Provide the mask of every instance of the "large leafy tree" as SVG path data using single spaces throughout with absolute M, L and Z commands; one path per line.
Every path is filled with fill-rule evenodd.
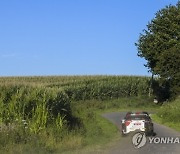
M 147 64 L 145 66 L 149 68 L 149 71 L 153 74 L 157 75 L 160 77 L 160 81 L 164 83 L 170 82 L 170 86 L 171 92 L 178 94 L 180 93 L 180 1 L 178 1 L 176 5 L 170 5 L 160 10 L 156 13 L 155 18 L 151 20 L 152 21 L 148 23 L 147 28 L 148 29 L 145 29 L 142 35 L 141 33 L 138 41 L 135 45 L 137 46 L 138 50 L 138 56 L 145 58 L 147 60 Z

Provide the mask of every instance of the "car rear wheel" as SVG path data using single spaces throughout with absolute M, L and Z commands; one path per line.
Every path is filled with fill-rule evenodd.
M 127 136 L 126 135 L 125 132 L 124 134 L 122 130 L 121 135 L 123 137 Z

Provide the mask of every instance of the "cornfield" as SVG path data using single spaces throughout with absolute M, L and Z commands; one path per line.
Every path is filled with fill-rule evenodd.
M 73 118 L 71 111 L 70 102 L 73 101 L 95 99 L 105 100 L 110 99 L 133 96 L 141 96 L 148 95 L 149 91 L 149 85 L 150 79 L 149 77 L 127 76 L 55 76 L 51 77 L 0 77 L 0 125 L 7 125 L 11 124 L 18 125 L 24 121 L 24 126 L 29 132 L 37 134 L 46 128 L 52 125 L 52 126 L 57 128 L 57 130 L 61 130 L 65 125 L 71 125 Z

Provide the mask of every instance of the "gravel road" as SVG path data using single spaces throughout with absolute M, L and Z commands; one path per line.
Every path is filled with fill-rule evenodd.
M 180 154 L 180 143 L 172 144 L 154 144 L 156 143 L 151 144 L 149 143 L 149 139 L 147 139 L 147 141 L 146 145 L 138 149 L 136 149 L 133 147 L 132 140 L 132 135 L 127 135 L 129 136 L 124 137 L 114 145 L 107 150 L 106 151 L 105 153 L 110 154 Z M 162 125 L 155 123 L 154 124 L 154 130 L 156 134 L 157 135 L 153 137 L 172 137 L 176 138 L 176 137 L 180 138 L 180 133 L 172 129 Z M 123 119 L 126 113 L 127 112 L 115 112 L 111 113 L 103 114 L 102 116 L 110 121 L 117 126 L 121 133 L 121 119 Z M 122 133 L 118 134 L 121 135 L 121 134 Z

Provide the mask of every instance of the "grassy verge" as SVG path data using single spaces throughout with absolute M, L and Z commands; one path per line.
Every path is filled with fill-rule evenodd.
M 156 114 L 152 115 L 152 117 L 153 121 L 163 125 L 167 126 L 176 130 L 176 131 L 180 131 L 180 123 L 168 122 L 164 122 L 161 117 L 160 117 Z
M 97 116 L 94 124 L 90 121 L 89 120 L 89 124 L 86 125 L 87 131 L 87 133 L 84 137 L 83 135 L 84 141 L 84 145 L 80 148 L 76 148 L 69 150 L 64 151 L 63 153 L 66 154 L 72 154 L 76 153 L 77 154 L 92 153 L 103 152 L 104 148 L 102 147 L 107 146 L 105 147 L 109 146 L 109 143 L 111 143 L 119 139 L 120 138 L 120 134 L 119 131 L 116 126 L 111 123 L 107 120 L 101 117 L 102 116 L 98 113 L 100 112 L 95 112 L 96 116 Z
M 157 114 L 155 114 L 152 116 L 153 120 L 157 122 L 158 123 L 165 125 L 174 129 L 178 131 L 180 131 L 180 98 L 177 98 L 175 101 L 169 102 L 166 103 L 159 108 Z

